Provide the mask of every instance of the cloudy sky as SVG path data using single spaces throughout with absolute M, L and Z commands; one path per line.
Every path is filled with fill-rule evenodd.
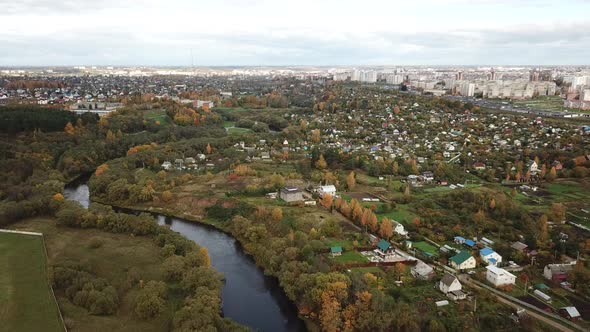
M 590 64 L 590 0 L 371 0 L 84 0 L 0 0 L 0 66 L 45 65 L 155 65 L 188 66 L 193 60 L 196 66 L 234 65 L 385 65 L 568 64 Z

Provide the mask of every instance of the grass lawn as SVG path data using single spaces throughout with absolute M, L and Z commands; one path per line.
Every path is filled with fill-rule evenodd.
M 383 273 L 383 270 L 381 268 L 377 267 L 358 267 L 354 268 L 350 268 L 351 272 L 355 272 L 367 273 L 378 274 Z
M 64 331 L 63 326 L 60 320 L 57 306 L 51 295 L 47 279 L 46 260 L 42 239 L 40 236 L 0 233 L 0 292 L 0 322 L 2 331 Z
M 235 122 L 233 121 L 224 121 L 224 128 L 234 127 L 235 126 Z
M 162 124 L 166 124 L 170 123 L 170 119 L 166 113 L 167 112 L 163 109 L 154 109 L 152 110 L 148 110 L 144 112 L 144 119 L 154 121 L 159 121 L 161 125 Z
M 380 221 L 382 217 L 394 220 L 406 225 L 410 223 L 417 216 L 409 210 L 408 206 L 399 204 L 391 211 L 386 213 L 378 213 L 377 216 Z
M 340 246 L 343 248 L 352 248 L 353 246 L 351 241 L 344 239 L 333 238 L 329 238 L 324 241 L 328 244 L 326 245 L 331 248 L 331 247 Z
M 250 129 L 246 128 L 230 127 L 232 128 L 227 128 L 227 131 L 229 135 L 241 135 L 247 133 L 252 132 Z
M 415 242 L 411 245 L 415 248 L 426 253 L 433 255 L 437 255 L 439 253 L 438 252 L 437 248 L 430 244 L 422 241 L 423 242 Z
M 368 262 L 368 259 L 357 251 L 345 251 L 339 256 L 334 257 L 333 260 L 338 263 L 361 263 Z
M 169 294 L 170 304 L 161 315 L 154 319 L 145 321 L 138 318 L 134 313 L 134 299 L 138 291 L 138 286 L 128 289 L 127 282 L 127 272 L 132 266 L 140 270 L 140 278 L 146 281 L 153 280 L 163 280 L 161 265 L 163 261 L 161 250 L 151 238 L 138 236 L 134 237 L 128 235 L 107 233 L 94 229 L 77 229 L 61 227 L 56 227 L 54 219 L 44 218 L 34 218 L 14 224 L 14 228 L 44 233 L 48 252 L 48 262 L 49 266 L 71 261 L 85 265 L 98 277 L 105 279 L 116 288 L 119 294 L 120 305 L 116 314 L 108 316 L 97 316 L 89 314 L 86 310 L 73 304 L 60 292 L 55 292 L 68 329 L 74 331 L 129 331 L 144 332 L 169 330 L 175 306 L 179 305 L 181 300 L 171 290 Z M 92 242 L 101 242 L 99 248 L 93 248 L 88 244 Z M 32 329 L 26 331 L 45 331 L 50 329 L 44 328 Z
M 568 108 L 564 107 L 563 103 L 563 99 L 559 96 L 540 96 L 529 100 L 513 101 L 514 106 L 521 106 L 532 107 L 538 109 L 554 111 L 564 111 L 566 110 L 574 112 L 583 112 L 585 111 L 573 108 Z

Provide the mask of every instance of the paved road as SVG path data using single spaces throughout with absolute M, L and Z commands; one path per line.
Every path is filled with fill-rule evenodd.
M 512 307 L 518 309 L 526 308 L 528 315 L 560 331 L 565 332 L 586 331 L 583 328 L 559 316 L 552 313 L 548 313 L 532 305 L 511 296 L 503 293 L 495 289 L 470 278 L 466 275 L 459 275 L 458 277 L 460 281 L 472 287 L 480 289 L 485 289 L 493 293 L 499 301 Z

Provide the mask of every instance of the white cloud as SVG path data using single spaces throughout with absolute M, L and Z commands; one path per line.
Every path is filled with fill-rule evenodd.
M 149 1 L 117 0 L 72 1 L 24 0 L 13 2 L 0 1 L 0 65 L 117 64 L 190 65 L 190 49 L 194 50 L 199 65 L 308 64 L 463 64 L 557 63 L 570 64 L 587 62 L 590 57 L 589 20 L 585 13 L 590 12 L 590 1 L 569 0 L 557 7 L 548 5 L 550 1 L 516 0 L 435 0 L 415 1 L 367 0 L 362 2 L 349 0 L 310 0 L 288 1 L 250 0 L 194 1 L 186 0 Z

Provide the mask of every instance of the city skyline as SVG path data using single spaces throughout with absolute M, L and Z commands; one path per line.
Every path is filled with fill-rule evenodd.
M 590 11 L 590 0 L 568 0 L 556 7 L 548 1 L 461 0 L 425 1 L 410 4 L 377 0 L 360 5 L 350 1 L 279 1 L 253 0 L 242 2 L 232 0 L 209 3 L 174 0 L 163 4 L 156 1 L 83 1 L 56 4 L 43 0 L 3 2 L 0 17 L 0 66 L 71 66 L 75 65 L 126 66 L 130 65 L 200 67 L 227 66 L 303 66 L 464 65 L 468 66 L 487 65 L 586 65 L 590 54 L 590 21 L 584 15 Z

